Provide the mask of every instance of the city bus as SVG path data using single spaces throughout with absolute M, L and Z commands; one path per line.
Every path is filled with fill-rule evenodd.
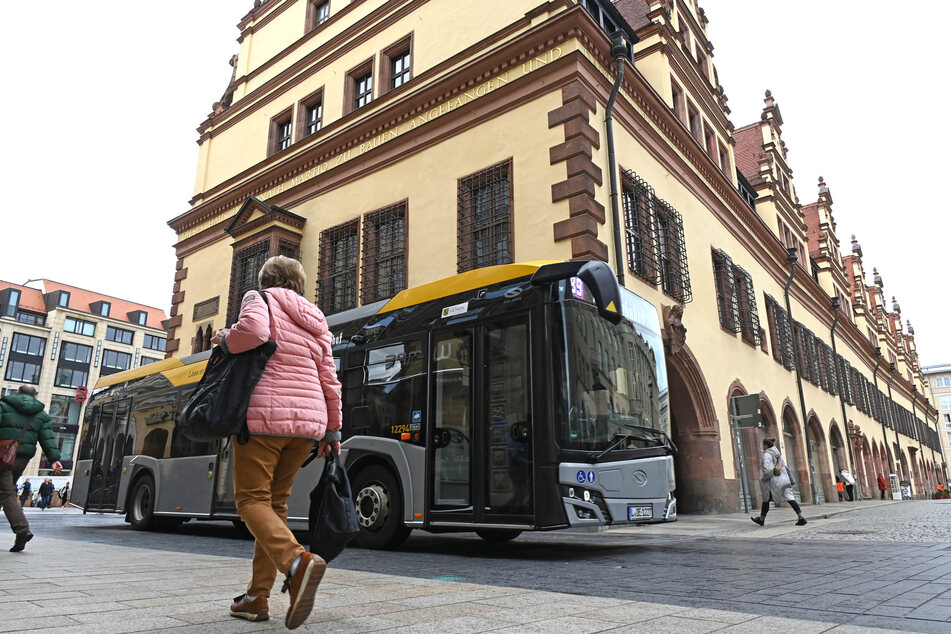
M 612 270 L 601 262 L 524 262 L 486 267 L 402 291 L 392 298 L 328 316 L 336 365 L 343 390 L 343 437 L 341 459 L 349 474 L 361 530 L 357 544 L 382 549 L 400 544 L 414 528 L 435 532 L 473 531 L 487 541 L 507 541 L 525 531 L 674 521 L 677 513 L 666 373 L 657 307 L 618 285 Z M 167 528 L 188 520 L 238 519 L 234 505 L 231 442 L 194 443 L 179 433 L 174 420 L 201 376 L 210 351 L 103 377 L 96 385 L 87 408 L 73 488 L 74 503 L 88 512 L 122 512 L 135 529 Z M 288 502 L 291 528 L 306 528 L 309 494 L 322 472 L 321 459 L 303 467 Z

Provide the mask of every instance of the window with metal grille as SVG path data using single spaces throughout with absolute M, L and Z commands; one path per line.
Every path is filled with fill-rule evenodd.
M 286 240 L 279 240 L 278 247 L 278 254 L 292 259 L 299 260 L 299 245 Z
M 651 209 L 652 204 L 655 199 L 653 190 L 646 182 L 631 171 L 623 171 L 622 176 L 622 201 L 624 213 L 628 266 L 632 273 L 650 283 L 655 285 L 660 281 L 655 247 L 654 224 Z
M 512 165 L 509 160 L 467 177 L 458 180 L 457 241 L 457 273 L 490 266 L 511 263 L 513 259 Z
M 357 272 L 359 253 L 358 219 L 321 232 L 319 240 L 320 264 L 317 287 L 317 302 L 319 307 L 328 314 L 356 307 Z
M 812 331 L 802 326 L 803 334 L 803 340 L 805 356 L 805 361 L 808 367 L 809 378 L 809 382 L 818 387 L 821 383 L 820 366 L 817 351 L 817 339 Z
M 391 297 L 406 288 L 406 223 L 407 205 L 405 201 L 370 213 L 364 217 L 363 228 L 363 256 L 361 274 L 361 302 L 365 304 Z
M 292 126 L 290 119 L 277 123 L 277 152 L 290 147 L 291 142 Z
M 823 368 L 823 389 L 833 395 L 838 395 L 837 382 L 837 375 L 834 356 L 831 347 L 821 341 L 819 344 Z
M 397 88 L 410 80 L 411 66 L 410 50 L 407 50 L 390 57 L 390 89 Z
M 790 371 L 796 368 L 792 326 L 787 312 L 770 295 L 766 296 L 768 313 L 771 318 L 770 322 L 774 358 Z
M 305 135 L 310 135 L 315 133 L 321 128 L 322 120 L 322 101 L 318 101 L 315 103 L 311 104 L 306 107 L 305 130 Z
M 686 255 L 686 250 L 683 226 L 681 215 L 665 201 L 657 200 L 654 207 L 656 219 L 656 232 L 658 243 L 658 251 L 660 258 L 660 268 L 662 287 L 666 293 L 681 303 L 688 303 L 692 298 Z
M 754 346 L 760 345 L 760 324 L 758 316 L 752 279 L 749 273 L 739 266 L 734 264 L 734 274 L 737 291 L 737 304 L 740 318 L 741 332 L 743 340 Z
M 263 266 L 269 255 L 269 240 L 264 240 L 234 253 L 231 282 L 231 289 L 229 295 L 229 307 L 227 324 L 233 324 L 237 319 L 240 311 L 241 301 L 246 292 L 258 287 L 258 273 Z
M 737 299 L 738 295 L 733 263 L 730 257 L 722 250 L 713 249 L 713 265 L 719 318 L 721 326 L 730 331 L 737 333 L 741 331 L 739 308 Z

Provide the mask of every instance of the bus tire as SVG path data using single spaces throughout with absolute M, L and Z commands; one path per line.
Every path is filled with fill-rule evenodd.
M 403 543 L 412 531 L 404 525 L 402 520 L 403 506 L 402 495 L 396 480 L 389 470 L 379 465 L 373 465 L 359 471 L 353 481 L 353 492 L 357 518 L 361 530 L 353 542 L 357 545 L 365 548 L 380 549 L 396 547 Z
M 145 474 L 136 479 L 131 492 L 128 508 L 129 521 L 133 530 L 147 531 L 156 527 L 154 512 L 156 500 L 156 490 L 153 477 L 149 474 Z
M 522 531 L 511 529 L 481 529 L 476 530 L 476 534 L 485 541 L 491 543 L 502 543 L 510 541 L 514 539 L 520 535 Z

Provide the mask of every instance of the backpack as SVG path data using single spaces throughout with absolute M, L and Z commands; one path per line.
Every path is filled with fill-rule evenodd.
M 275 341 L 270 340 L 251 350 L 235 354 L 226 353 L 220 346 L 215 347 L 208 361 L 204 374 L 177 419 L 176 425 L 187 438 L 200 443 L 237 435 L 239 443 L 246 442 L 248 434 L 246 416 L 251 393 L 263 373 L 267 362 L 277 348 Z M 258 292 L 267 305 L 266 293 Z

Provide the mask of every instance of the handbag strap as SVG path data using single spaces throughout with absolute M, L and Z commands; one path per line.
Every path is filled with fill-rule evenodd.
M 28 418 L 21 431 L 17 439 L 18 445 L 22 440 L 26 432 L 31 426 L 36 414 L 31 414 Z

